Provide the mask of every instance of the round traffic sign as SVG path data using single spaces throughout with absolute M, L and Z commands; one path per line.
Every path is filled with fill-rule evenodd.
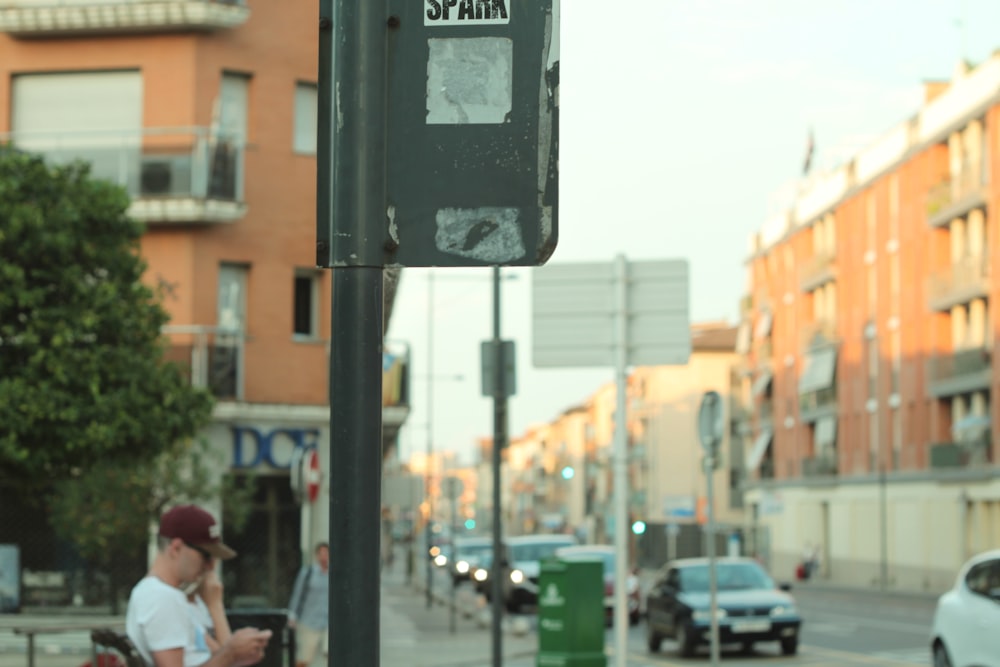
M 316 448 L 312 448 L 307 456 L 308 466 L 305 473 L 306 493 L 309 502 L 314 503 L 318 498 L 322 476 L 318 452 Z

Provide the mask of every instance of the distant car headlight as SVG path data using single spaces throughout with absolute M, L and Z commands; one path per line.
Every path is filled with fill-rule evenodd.
M 488 571 L 484 569 L 477 569 L 473 574 L 474 580 L 481 582 L 487 580 L 488 576 Z
M 796 608 L 792 605 L 779 605 L 771 608 L 770 614 L 772 617 L 777 616 L 793 616 L 797 614 Z
M 525 577 L 522 571 L 515 569 L 510 572 L 510 580 L 515 584 L 519 584 L 523 582 Z
M 695 610 L 692 615 L 693 620 L 697 622 L 710 622 L 711 618 L 711 610 Z M 716 613 L 716 618 L 719 619 L 725 618 L 727 614 L 725 610 L 720 608 Z
M 434 558 L 434 562 L 437 566 L 442 567 L 446 565 L 448 561 L 448 557 L 443 554 L 439 554 Z
M 462 573 L 460 574 L 465 574 L 469 572 L 470 566 L 468 562 L 463 560 L 464 561 L 458 561 L 455 566 L 457 572 Z

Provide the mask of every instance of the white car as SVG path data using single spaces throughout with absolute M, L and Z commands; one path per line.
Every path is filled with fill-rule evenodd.
M 1000 598 L 1000 550 L 994 550 L 974 556 L 962 568 L 952 589 L 939 598 L 935 612 L 930 640 L 934 667 L 1000 667 Z

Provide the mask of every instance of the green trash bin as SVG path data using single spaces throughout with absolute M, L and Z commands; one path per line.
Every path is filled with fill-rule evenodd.
M 538 598 L 538 627 L 539 647 L 536 663 L 537 667 L 606 667 L 607 662 L 604 650 L 605 624 L 603 566 L 600 562 L 592 561 L 566 562 L 555 558 L 541 562 Z

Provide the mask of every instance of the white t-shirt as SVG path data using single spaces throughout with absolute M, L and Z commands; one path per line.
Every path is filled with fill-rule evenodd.
M 141 580 L 132 590 L 126 614 L 126 633 L 148 664 L 153 665 L 152 652 L 180 647 L 184 649 L 184 667 L 196 667 L 207 661 L 212 655 L 205 639 L 205 627 L 194 622 L 190 604 L 182 591 L 165 583 L 157 577 L 149 576 Z

